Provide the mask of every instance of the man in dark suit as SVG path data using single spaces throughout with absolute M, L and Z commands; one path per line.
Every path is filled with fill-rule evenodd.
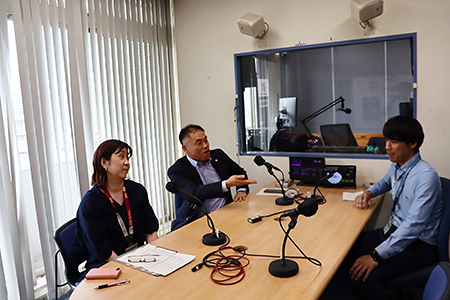
M 169 168 L 168 173 L 169 178 L 174 182 L 179 184 L 180 188 L 192 194 L 204 202 L 204 209 L 211 212 L 233 201 L 237 202 L 245 200 L 249 191 L 248 184 L 254 184 L 256 181 L 248 179 L 245 171 L 224 152 L 220 149 L 210 150 L 208 140 L 203 128 L 198 125 L 186 125 L 180 132 L 179 137 L 182 148 L 186 155 L 178 160 Z M 172 222 L 172 231 L 203 216 L 203 213 L 190 207 L 186 199 L 183 199 L 183 203 L 177 212 L 178 218 Z M 235 185 L 237 190 L 233 200 L 230 190 Z

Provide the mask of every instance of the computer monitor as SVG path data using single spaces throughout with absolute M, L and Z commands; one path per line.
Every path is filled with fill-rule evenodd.
M 290 179 L 295 180 L 299 180 L 298 185 L 306 184 L 307 185 L 314 185 L 322 178 L 324 173 L 323 170 L 325 166 L 325 158 L 321 157 L 289 157 L 289 167 Z
M 356 140 L 348 123 L 343 123 L 341 124 L 335 124 L 321 125 L 320 130 L 323 143 L 324 146 L 358 146 Z
M 295 97 L 288 97 L 286 98 L 280 98 L 279 101 L 279 109 L 280 115 L 279 117 L 282 122 L 284 127 L 296 127 L 296 123 L 297 117 L 296 119 L 297 109 L 297 98 Z
M 332 177 L 328 178 L 323 184 L 327 187 L 351 187 L 356 188 L 356 165 L 326 165 L 326 169 L 331 173 L 335 172 Z

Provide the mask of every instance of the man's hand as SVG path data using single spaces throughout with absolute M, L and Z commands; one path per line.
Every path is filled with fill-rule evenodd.
M 234 201 L 235 202 L 241 202 L 246 200 L 247 196 L 246 192 L 242 191 L 239 191 L 235 194 L 233 202 Z
M 349 273 L 350 273 L 352 279 L 356 280 L 356 281 L 360 279 L 360 277 L 364 275 L 363 280 L 364 283 L 374 268 L 379 264 L 378 262 L 374 261 L 370 254 L 359 257 L 358 259 L 357 259 L 351 268 Z
M 226 185 L 228 189 L 234 186 L 241 186 L 251 184 L 256 184 L 257 182 L 255 180 L 245 179 L 245 175 L 231 175 L 226 181 Z
M 363 192 L 363 194 L 357 196 L 354 201 L 354 206 L 357 208 L 362 209 L 369 208 L 371 204 L 372 192 L 371 192 L 367 190 Z

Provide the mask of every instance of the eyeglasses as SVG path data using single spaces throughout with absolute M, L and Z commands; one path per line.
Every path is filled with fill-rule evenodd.
M 141 262 L 155 262 L 156 260 L 155 256 L 160 256 L 158 255 L 141 255 L 137 256 L 128 256 L 128 262 L 138 263 Z

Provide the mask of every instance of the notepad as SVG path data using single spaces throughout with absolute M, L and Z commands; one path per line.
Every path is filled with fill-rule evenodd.
M 148 244 L 126 253 L 114 259 L 115 261 L 155 276 L 166 276 L 191 262 L 196 257 L 193 255 L 183 254 L 173 250 Z M 137 262 L 139 257 L 143 257 L 142 262 Z M 145 259 L 152 256 L 153 260 Z
M 353 192 L 355 193 L 347 192 L 343 192 L 343 200 L 348 201 L 354 201 L 357 196 L 362 194 L 364 192 L 362 191 L 358 192 Z

